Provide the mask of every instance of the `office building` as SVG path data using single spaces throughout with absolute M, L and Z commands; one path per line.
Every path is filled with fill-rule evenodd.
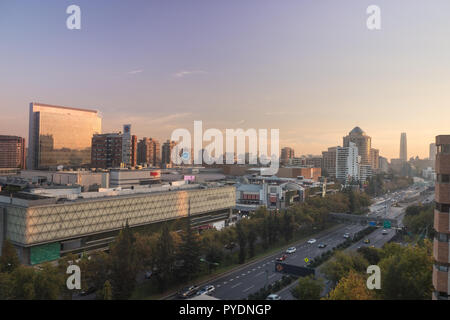
M 49 169 L 61 166 L 77 168 L 90 166 L 91 158 L 91 149 L 92 137 L 96 134 L 101 133 L 102 122 L 98 111 L 92 110 L 73 108 L 35 103 L 31 103 L 29 111 L 29 136 L 28 147 L 27 168 L 32 169 Z
M 389 169 L 389 166 L 388 159 L 384 157 L 380 156 L 379 159 L 379 171 L 383 173 L 388 173 Z
M 432 280 L 434 288 L 433 299 L 445 300 L 449 300 L 450 292 L 450 202 L 450 135 L 438 135 L 436 139 L 437 152 L 436 157 L 436 166 L 435 201 L 434 224 L 434 228 L 436 232 L 433 244 L 433 254 L 435 262 L 433 268 Z
M 294 153 L 294 149 L 293 149 L 289 147 L 286 147 L 281 149 L 280 161 L 282 165 L 288 165 L 290 159 L 294 158 L 295 154 Z
M 399 158 L 400 160 L 405 162 L 408 160 L 407 153 L 407 138 L 406 133 L 401 133 L 400 144 L 400 149 Z
M 147 138 L 145 137 L 139 141 L 137 149 L 138 149 L 138 163 L 142 165 L 146 164 L 152 166 L 156 167 L 161 165 L 161 150 L 159 141 L 152 138 Z
M 348 135 L 343 138 L 343 147 L 349 147 L 350 143 L 351 142 L 355 144 L 358 150 L 358 153 L 361 158 L 361 164 L 366 165 L 371 165 L 370 155 L 371 143 L 371 137 L 366 135 L 366 133 L 359 127 L 355 127 Z
M 358 149 L 355 143 L 349 142 L 349 147 L 336 147 L 336 179 L 343 183 L 347 184 L 353 181 L 359 181 L 359 162 Z
M 16 136 L 12 136 L 0 135 L 0 168 L 16 168 L 25 169 L 25 139 L 21 137 Z

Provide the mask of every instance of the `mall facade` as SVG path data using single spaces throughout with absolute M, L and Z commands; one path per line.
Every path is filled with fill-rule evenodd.
M 123 190 L 109 189 L 98 192 L 84 192 L 76 194 L 52 196 L 35 193 L 0 194 L 0 242 L 7 238 L 16 246 L 22 263 L 32 265 L 54 260 L 66 254 L 88 252 L 107 249 L 118 233 L 128 223 L 131 228 L 147 226 L 151 224 L 183 218 L 190 216 L 192 225 L 199 227 L 211 225 L 217 222 L 224 222 L 231 218 L 232 209 L 235 205 L 236 192 L 233 186 L 186 184 L 177 186 L 171 185 Z

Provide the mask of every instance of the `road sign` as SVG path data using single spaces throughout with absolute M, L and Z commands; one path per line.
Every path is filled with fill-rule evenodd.
M 387 220 L 384 220 L 383 225 L 384 228 L 391 228 L 391 222 Z
M 376 226 L 376 222 L 374 221 L 369 221 L 369 226 Z

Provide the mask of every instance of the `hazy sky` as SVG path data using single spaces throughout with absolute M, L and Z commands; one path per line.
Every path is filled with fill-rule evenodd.
M 391 158 L 399 157 L 400 132 L 408 132 L 408 156 L 428 157 L 428 144 L 439 134 L 450 134 L 450 1 L 446 0 L 338 0 L 96 0 L 0 0 L 0 134 L 28 135 L 28 105 L 30 101 L 85 108 L 94 108 L 102 111 L 104 132 L 119 131 L 123 123 L 131 123 L 133 134 L 166 140 L 175 128 L 193 128 L 193 120 L 202 120 L 205 128 L 280 128 L 281 146 L 293 146 L 297 154 L 318 154 L 328 147 L 342 144 L 342 138 L 357 124 L 371 136 L 373 147 L 380 149 L 381 155 Z M 382 30 L 370 32 L 366 26 L 366 7 L 375 3 L 381 8 Z M 66 8 L 72 4 L 80 5 L 82 14 L 82 30 L 67 30 L 66 25 Z

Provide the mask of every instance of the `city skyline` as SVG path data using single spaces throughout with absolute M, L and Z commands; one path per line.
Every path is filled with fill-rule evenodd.
M 428 157 L 428 145 L 437 134 L 447 130 L 445 118 L 450 115 L 449 101 L 450 65 L 445 58 L 450 51 L 450 45 L 442 41 L 446 36 L 448 2 L 437 1 L 430 5 L 414 1 L 378 1 L 383 17 L 383 29 L 372 33 L 365 26 L 368 0 L 356 3 L 324 1 L 320 3 L 286 1 L 282 7 L 269 1 L 257 1 L 188 4 L 174 0 L 171 5 L 137 0 L 132 7 L 116 1 L 98 1 L 94 2 L 76 1 L 83 13 L 82 30 L 68 31 L 65 25 L 67 1 L 56 4 L 29 3 L 25 5 L 14 1 L 2 1 L 0 13 L 0 35 L 7 50 L 0 50 L 0 65 L 8 77 L 1 80 L 0 91 L 2 99 L 1 134 L 16 135 L 27 138 L 27 104 L 31 101 L 40 101 L 54 104 L 99 109 L 103 115 L 105 132 L 114 131 L 125 123 L 133 123 L 133 131 L 139 137 L 151 136 L 164 142 L 175 128 L 191 128 L 195 120 L 202 120 L 206 127 L 224 128 L 280 128 L 280 147 L 289 146 L 295 149 L 297 154 L 320 154 L 329 147 L 340 145 L 341 136 L 356 126 L 363 128 L 372 138 L 380 154 L 390 159 L 398 157 L 398 136 L 400 132 L 408 132 L 408 151 L 410 156 Z M 395 19 L 397 15 L 414 17 L 415 23 L 410 19 Z M 443 115 L 434 120 L 435 111 Z M 429 50 L 419 50 L 425 45 Z

